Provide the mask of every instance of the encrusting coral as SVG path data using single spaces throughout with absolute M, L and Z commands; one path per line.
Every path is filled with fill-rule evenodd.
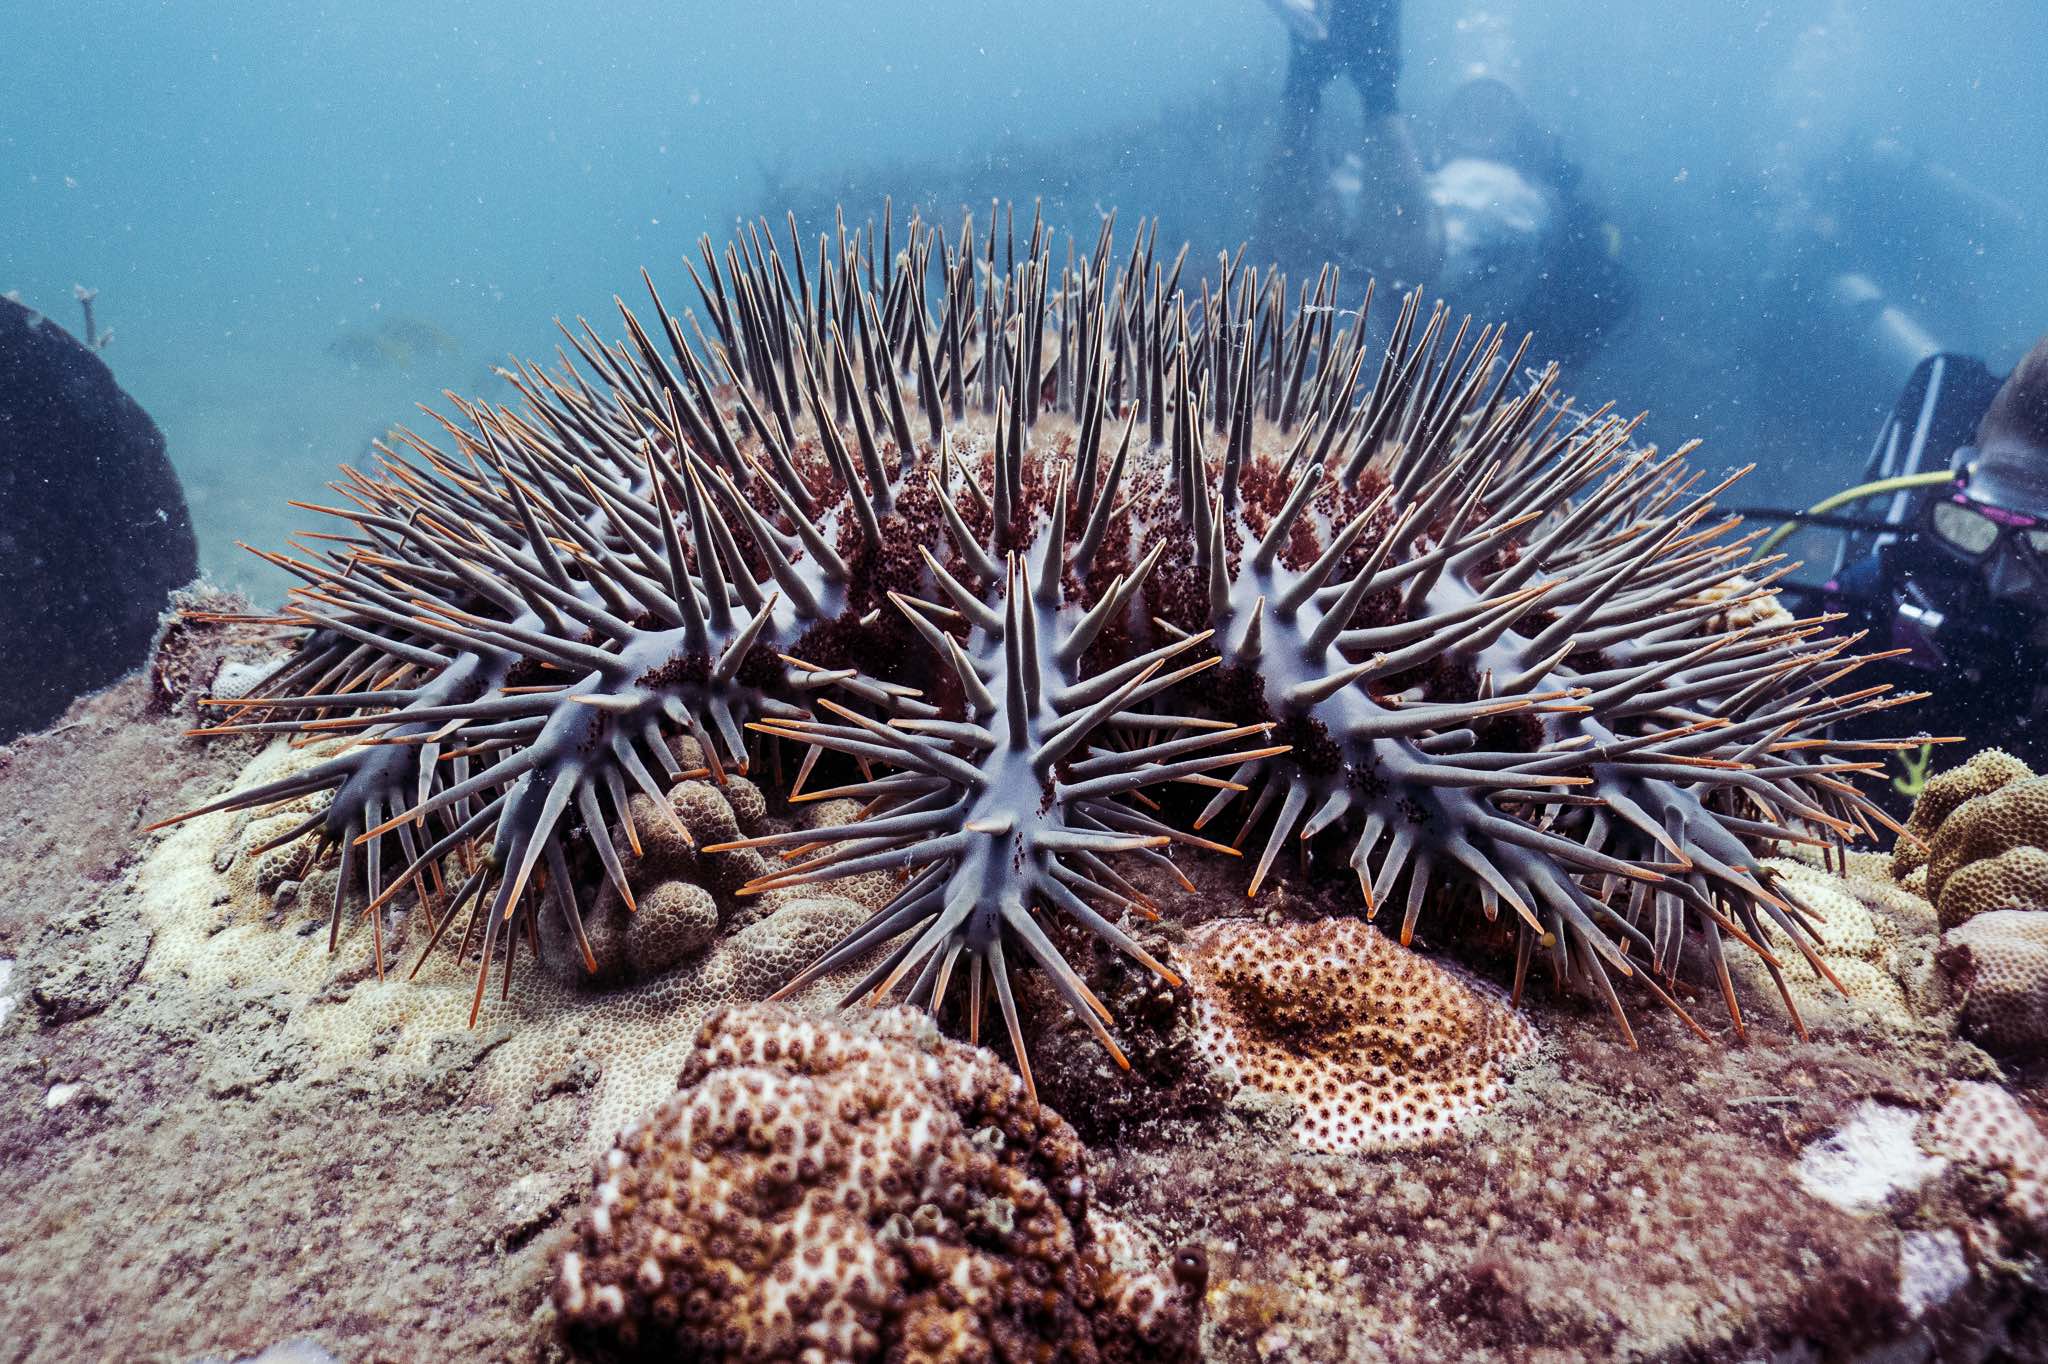
M 1200 1045 L 1215 1060 L 1234 1069 L 1245 1084 L 1293 1102 L 1292 1135 L 1304 1147 L 1331 1152 L 1366 1151 L 1419 1143 L 1444 1134 L 1500 1097 L 1507 1067 L 1534 1049 L 1535 1033 L 1492 988 L 1391 942 L 1378 930 L 1357 920 L 1334 919 L 1269 928 L 1248 920 L 1216 920 L 1192 931 L 1186 950 L 1195 992 Z
M 806 1019 L 774 1005 L 722 1010 L 703 1025 L 676 1092 L 599 1160 L 576 1246 L 559 1257 L 555 1300 L 570 1334 L 586 1345 L 628 1357 L 749 1361 L 1049 1359 L 1160 1362 L 1193 1357 L 1203 1283 L 1199 1255 L 1140 1270 L 1120 1271 L 1090 1221 L 1091 1190 L 1080 1140 L 1058 1116 L 1027 1098 L 1019 1078 L 989 1054 L 942 1039 L 927 1018 L 907 1010 L 879 1011 L 856 1025 Z
M 668 822 L 676 781 L 750 774 L 787 799 L 860 799 L 863 824 L 721 842 L 719 855 L 781 853 L 745 889 L 788 889 L 856 872 L 909 873 L 892 898 L 819 965 L 885 952 L 854 997 L 903 996 L 978 1030 L 992 992 L 1024 1067 L 1009 967 L 1028 958 L 1114 1054 L 1108 1012 L 1064 957 L 1058 934 L 1074 928 L 1171 977 L 1117 922 L 1152 910 L 1117 862 L 1165 866 L 1168 843 L 1220 848 L 1173 818 L 1174 785 L 1212 792 L 1196 830 L 1242 796 L 1254 894 L 1297 846 L 1307 867 L 1349 866 L 1368 910 L 1399 904 L 1403 942 L 1440 890 L 1463 886 L 1515 928 L 1515 992 L 1538 954 L 1625 1020 L 1616 975 L 1668 1004 L 1689 945 L 1741 1028 L 1723 945 L 1756 949 L 1767 922 L 1825 977 L 1795 888 L 1760 863 L 1765 844 L 1861 838 L 1883 816 L 1852 787 L 1882 743 L 1825 740 L 1828 724 L 1900 699 L 1837 686 L 1859 661 L 1824 626 L 1764 611 L 1774 574 L 1685 457 L 1634 446 L 1632 423 L 1560 400 L 1553 371 L 1517 385 L 1527 344 L 1407 297 L 1369 381 L 1368 304 L 1345 310 L 1332 271 L 1301 287 L 1228 258 L 1194 298 L 1148 231 L 1119 259 L 1109 231 L 1058 265 L 1050 231 L 947 235 L 914 219 L 900 244 L 884 225 L 820 239 L 814 278 L 792 220 L 788 259 L 765 229 L 692 270 L 714 340 L 655 299 L 651 328 L 622 306 L 628 341 L 607 346 L 584 324 L 560 370 L 515 373 L 525 410 L 457 401 L 442 445 L 416 435 L 336 483 L 338 532 L 273 561 L 303 581 L 276 622 L 303 630 L 293 656 L 215 729 L 356 741 L 312 768 L 202 806 L 241 809 L 331 790 L 332 801 L 277 834 L 341 850 L 331 934 L 361 879 L 373 933 L 403 897 L 476 968 L 473 1017 L 495 965 L 508 975 L 546 896 L 587 969 L 597 968 L 581 911 L 595 889 L 637 905 L 621 846 Z M 810 790 L 820 752 L 851 758 L 859 780 Z M 701 772 L 674 757 L 677 733 L 696 740 Z M 1759 587 L 1716 592 L 1739 571 Z

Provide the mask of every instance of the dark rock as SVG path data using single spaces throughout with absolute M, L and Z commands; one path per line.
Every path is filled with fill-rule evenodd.
M 40 728 L 59 715 L 75 697 L 106 685 L 144 661 L 168 592 L 190 581 L 197 573 L 197 549 L 184 497 L 156 424 L 118 385 L 100 357 L 52 322 L 9 300 L 0 299 L 0 741 Z

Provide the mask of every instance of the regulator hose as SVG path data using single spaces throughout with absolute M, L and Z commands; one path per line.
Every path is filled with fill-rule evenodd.
M 1831 495 L 1805 510 L 1807 515 L 1822 515 L 1849 503 L 1869 497 L 1915 488 L 1954 483 L 1958 474 L 1951 470 L 1938 470 L 1906 475 L 1901 475 L 1857 485 Z M 1776 527 L 1760 544 L 1757 551 L 1759 555 L 1768 554 L 1779 544 L 1799 529 L 1800 521 L 1787 520 Z

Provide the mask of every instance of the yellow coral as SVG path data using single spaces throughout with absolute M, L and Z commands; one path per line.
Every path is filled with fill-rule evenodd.
M 1955 927 L 1977 914 L 1993 909 L 2048 907 L 2048 776 L 2015 780 L 1990 793 L 1973 798 L 1956 809 L 1934 834 L 1928 870 L 1928 890 L 1944 929 Z
M 1729 601 L 1729 607 L 1710 618 L 1703 628 L 1709 634 L 1761 625 L 1780 628 L 1793 624 L 1795 618 L 1779 599 L 1775 591 L 1764 591 L 1757 582 L 1745 575 L 1735 574 L 1685 599 L 1686 605 Z
M 2035 775 L 2023 761 L 2001 749 L 1989 748 L 1972 755 L 1968 761 L 1927 781 L 1895 850 L 1892 869 L 1893 877 L 1903 882 L 1913 871 L 1927 864 L 1935 833 L 1958 807 L 1975 797 L 1991 793 L 2012 782 L 2025 780 Z

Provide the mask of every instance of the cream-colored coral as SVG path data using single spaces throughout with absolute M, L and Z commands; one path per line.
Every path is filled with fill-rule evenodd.
M 1976 916 L 1943 935 L 1936 961 L 1958 1004 L 1961 1023 L 1970 1035 L 1990 1047 L 2017 1050 L 2048 1049 L 2048 912 L 2036 910 L 1994 910 Z
M 1968 1080 L 1954 1085 L 1941 1109 L 1930 1118 L 1926 1130 L 1926 1143 L 1941 1155 L 2005 1176 L 2009 1182 L 2002 1204 L 2011 1217 L 2038 1229 L 2048 1229 L 2048 1134 L 2008 1091 L 1995 1084 Z
M 1294 1104 L 1293 1136 L 1304 1147 L 1337 1153 L 1419 1143 L 1442 1135 L 1501 1097 L 1508 1065 L 1532 1051 L 1536 1035 L 1495 989 L 1399 945 L 1358 919 L 1331 919 L 1269 927 L 1249 920 L 1218 920 L 1193 930 L 1184 953 L 1194 991 L 1199 1043 L 1211 1059 L 1231 1067 L 1251 1089 L 1283 1096 Z
M 720 918 L 717 902 L 705 888 L 680 879 L 661 882 L 641 898 L 625 929 L 626 959 L 635 977 L 654 975 L 689 958 L 710 944 L 718 935 Z
M 608 982 L 641 978 L 684 962 L 720 936 L 754 921 L 779 901 L 760 904 L 735 895 L 748 876 L 766 868 L 746 865 L 744 859 L 705 855 L 701 850 L 710 844 L 759 832 L 760 813 L 742 822 L 739 809 L 766 813 L 760 790 L 744 777 L 729 775 L 724 783 L 693 779 L 674 785 L 665 809 L 642 793 L 628 799 L 626 822 L 610 831 L 632 899 L 630 906 L 608 878 L 582 913 L 597 976 Z M 543 932 L 558 960 L 577 961 L 582 956 L 560 916 L 543 918 Z
M 1901 976 L 1900 949 L 1915 937 L 1931 935 L 1933 922 L 1920 903 L 1889 887 L 1872 885 L 1794 858 L 1770 858 L 1761 863 L 1803 911 L 1819 941 L 1806 940 L 1835 979 L 1828 980 L 1784 930 L 1764 919 L 1763 943 L 1779 963 L 1785 985 L 1803 1020 L 1862 1016 L 1894 1026 L 1910 1025 L 1916 1016 Z M 1749 953 L 1729 953 L 1729 961 L 1751 1000 L 1775 1000 L 1779 993 L 1763 961 Z
M 1703 633 L 1712 634 L 1744 628 L 1753 625 L 1788 626 L 1796 619 L 1783 605 L 1775 591 L 1762 592 L 1755 581 L 1741 574 L 1735 574 L 1686 599 L 1684 605 L 1726 601 L 1733 603 L 1729 608 L 1711 617 L 1703 626 Z
M 772 870 L 770 861 L 758 850 L 742 848 L 708 855 L 703 848 L 768 831 L 766 796 L 746 777 L 728 774 L 723 782 L 687 779 L 671 788 L 667 812 L 643 793 L 628 800 L 628 824 L 615 827 L 610 834 L 635 903 L 630 907 L 608 879 L 582 913 L 598 980 L 609 985 L 644 978 L 684 963 L 722 936 L 738 932 L 808 893 L 803 890 L 772 891 L 759 896 L 741 893 L 747 882 Z M 559 915 L 543 915 L 540 929 L 554 961 L 578 975 L 586 969 L 581 950 Z M 885 901 L 895 888 L 886 875 L 872 874 L 835 883 L 834 893 L 870 904 Z M 797 806 L 797 826 L 811 828 L 856 817 L 860 807 L 850 801 Z M 694 740 L 682 739 L 679 760 L 687 764 L 698 755 Z
M 725 1361 L 1062 1359 L 1184 1359 L 1192 1346 L 1200 1293 L 1156 1271 L 1122 1274 L 1091 1228 L 1085 1151 L 1066 1123 L 1028 1098 L 1017 1075 L 989 1053 L 942 1039 L 925 1015 L 900 1009 L 839 1021 L 812 1020 L 771 1005 L 722 1010 L 704 1023 L 675 1093 L 599 1160 L 577 1242 L 559 1258 L 555 1300 L 573 1337 L 643 1355 Z
M 396 897 L 381 921 L 385 976 L 380 980 L 360 890 L 351 893 L 337 952 L 328 953 L 328 913 L 336 874 L 331 864 L 308 867 L 304 844 L 257 858 L 249 850 L 304 818 L 305 804 L 255 818 L 226 811 L 199 817 L 167 831 L 133 875 L 137 902 L 154 936 L 142 977 L 198 996 L 233 986 L 269 987 L 282 1012 L 276 1045 L 296 1065 L 340 1073 L 359 1065 L 418 1072 L 424 1084 L 457 1062 L 471 1067 L 481 1096 L 523 1105 L 565 1076 L 589 1075 L 589 1142 L 597 1147 L 668 1094 L 701 1020 L 721 1006 L 763 999 L 867 918 L 874 905 L 847 897 L 848 889 L 871 897 L 884 882 L 844 881 L 771 896 L 731 900 L 717 940 L 674 965 L 637 978 L 593 981 L 552 909 L 542 914 L 544 962 L 539 968 L 524 954 L 504 996 L 494 971 L 475 1027 L 468 1022 L 476 985 L 476 957 L 457 963 L 450 932 L 414 979 L 407 979 L 425 939 L 410 893 Z M 236 779 L 239 786 L 275 779 L 324 755 L 279 744 L 258 755 Z M 790 1002 L 827 1013 L 866 968 L 865 962 L 817 981 Z M 685 920 L 703 915 L 699 905 L 674 907 Z M 635 927 L 628 916 L 618 940 L 623 952 Z M 642 827 L 644 854 L 657 823 Z M 658 923 L 639 932 L 660 938 Z

